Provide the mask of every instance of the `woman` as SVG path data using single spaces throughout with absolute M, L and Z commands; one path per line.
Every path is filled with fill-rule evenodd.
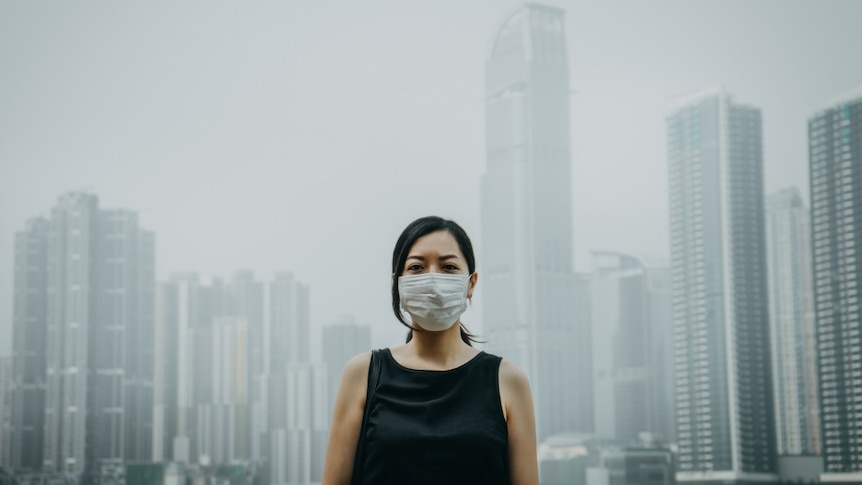
M 512 363 L 471 347 L 474 338 L 459 321 L 478 282 L 472 245 L 464 230 L 454 222 L 436 217 L 425 217 L 412 222 L 402 233 L 395 246 L 392 264 L 392 305 L 397 319 L 410 329 L 406 345 L 381 350 L 375 357 L 380 359 L 380 375 L 369 404 L 367 425 L 363 427 L 371 352 L 358 355 L 346 364 L 336 399 L 322 481 L 323 485 L 347 485 L 357 466 L 360 484 L 495 484 L 538 485 L 535 424 L 532 401 L 526 375 Z M 357 443 L 363 439 L 363 456 L 357 457 Z M 410 323 L 402 312 L 402 307 L 410 316 Z

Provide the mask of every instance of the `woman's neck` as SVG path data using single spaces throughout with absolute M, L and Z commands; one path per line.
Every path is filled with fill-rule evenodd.
M 468 359 L 476 354 L 477 350 L 469 346 L 462 340 L 460 332 L 460 323 L 456 322 L 452 327 L 444 331 L 436 332 L 414 330 L 412 339 L 406 346 L 407 350 L 421 360 L 432 365 L 448 368 L 462 364 L 466 357 Z

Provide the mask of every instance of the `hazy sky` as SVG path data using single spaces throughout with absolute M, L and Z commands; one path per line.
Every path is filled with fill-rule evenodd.
M 470 232 L 482 260 L 479 226 L 479 179 L 484 170 L 484 63 L 488 42 L 501 18 L 518 3 L 485 0 L 371 1 L 328 0 L 263 2 L 0 2 L 0 355 L 11 351 L 13 239 L 28 218 L 47 213 L 64 191 L 85 189 L 99 195 L 102 207 L 137 210 L 142 226 L 156 232 L 158 279 L 177 271 L 196 270 L 206 279 L 246 268 L 268 281 L 275 270 L 290 270 L 311 287 L 312 323 L 318 327 L 348 314 L 374 326 L 374 346 L 395 345 L 404 332 L 390 314 L 388 298 L 392 245 L 403 227 L 417 217 L 433 213 L 458 220 Z M 835 96 L 862 83 L 862 1 L 614 2 L 553 1 L 566 10 L 571 79 L 575 258 L 579 269 L 589 269 L 589 250 L 608 249 L 668 255 L 665 119 L 672 97 L 722 83 L 741 102 L 763 108 L 767 191 L 797 185 L 807 194 L 806 119 Z M 463 318 L 480 332 L 478 307 Z M 476 302 L 481 304 L 481 267 Z

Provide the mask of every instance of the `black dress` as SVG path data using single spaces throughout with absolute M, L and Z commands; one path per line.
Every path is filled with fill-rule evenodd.
M 509 484 L 507 426 L 502 412 L 499 388 L 500 357 L 481 352 L 468 362 L 454 369 L 443 371 L 417 370 L 405 368 L 396 362 L 387 348 L 380 352 L 381 372 L 378 386 L 368 408 L 369 416 L 364 438 L 366 442 L 362 470 L 362 484 L 472 484 Z

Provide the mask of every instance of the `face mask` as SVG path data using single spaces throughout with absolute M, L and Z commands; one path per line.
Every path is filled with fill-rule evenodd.
M 449 329 L 459 318 L 467 308 L 467 292 L 470 275 L 457 274 L 423 273 L 424 274 L 399 276 L 398 287 L 400 295 L 402 308 L 411 316 L 413 322 L 428 331 L 440 331 Z

